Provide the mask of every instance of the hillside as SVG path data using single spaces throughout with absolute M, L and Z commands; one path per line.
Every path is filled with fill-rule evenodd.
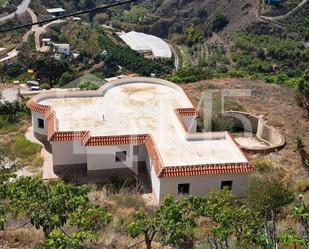
M 308 40 L 309 38 L 309 2 L 307 1 L 303 6 L 281 20 L 279 20 L 279 24 L 280 23 L 286 27 L 287 31 L 298 34 L 302 39 Z
M 251 0 L 239 1 L 224 1 L 202 0 L 188 1 L 176 0 L 178 1 L 165 0 L 158 9 L 155 14 L 162 18 L 169 16 L 168 23 L 170 27 L 169 32 L 174 31 L 178 24 L 182 26 L 181 30 L 185 31 L 187 26 L 191 24 L 196 24 L 201 27 L 204 32 L 208 30 L 212 21 L 216 15 L 221 14 L 227 17 L 229 21 L 223 32 L 229 35 L 234 32 L 244 29 L 249 26 L 252 22 L 256 21 L 258 10 L 258 1 Z
M 167 0 L 157 0 L 152 2 L 147 1 L 137 9 L 125 12 L 125 15 L 130 16 L 134 14 L 136 18 L 129 19 L 115 11 L 111 15 L 115 17 L 112 18 L 113 24 L 121 28 L 127 29 L 134 28 L 142 31 L 152 33 L 164 37 L 172 36 L 175 34 L 184 34 L 193 28 L 193 36 L 201 38 L 209 35 L 212 22 L 217 15 L 224 15 L 229 21 L 223 32 L 224 34 L 229 35 L 236 31 L 244 30 L 257 20 L 257 16 L 259 5 L 258 1 L 251 0 L 239 1 L 223 1 L 201 0 L 187 1 L 189 0 L 179 0 L 175 1 Z

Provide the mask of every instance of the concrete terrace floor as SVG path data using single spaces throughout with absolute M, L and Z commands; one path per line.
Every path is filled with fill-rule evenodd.
M 40 104 L 52 106 L 56 114 L 59 131 L 81 131 L 90 130 L 92 136 L 130 135 L 137 134 L 151 134 L 154 138 L 156 144 L 165 166 L 174 166 L 227 163 L 236 163 L 247 162 L 247 160 L 234 143 L 227 139 L 223 139 L 217 140 L 213 139 L 188 141 L 185 137 L 185 133 L 174 111 L 177 108 L 191 108 L 192 104 L 182 91 L 178 91 L 171 87 L 163 85 L 146 83 L 132 83 L 114 87 L 107 91 L 105 95 L 101 97 L 90 97 L 52 98 L 41 101 Z
M 231 135 L 235 138 L 235 141 L 241 146 L 243 146 L 251 148 L 257 148 L 261 149 L 266 148 L 271 144 L 265 141 L 258 139 L 255 134 L 249 133 L 235 133 Z

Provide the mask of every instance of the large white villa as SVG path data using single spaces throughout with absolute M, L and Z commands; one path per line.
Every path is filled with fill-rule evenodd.
M 253 167 L 228 132 L 216 132 L 196 133 L 198 113 L 191 101 L 182 88 L 172 83 L 162 80 L 150 78 L 126 78 L 106 84 L 97 91 L 89 91 L 53 92 L 40 94 L 32 98 L 27 105 L 31 110 L 34 133 L 37 138 L 47 140 L 51 145 L 55 172 L 65 168 L 72 170 L 82 167 L 86 169 L 85 174 L 97 177 L 123 176 L 130 177 L 138 175 L 142 165 L 149 176 L 153 192 L 159 202 L 165 194 L 172 194 L 177 196 L 190 195 L 203 195 L 213 188 L 219 189 L 225 186 L 231 188 L 235 195 L 244 196 L 249 174 L 253 171 Z

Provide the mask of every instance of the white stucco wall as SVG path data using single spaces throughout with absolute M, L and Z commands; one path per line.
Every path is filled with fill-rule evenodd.
M 87 167 L 88 171 L 94 170 L 115 169 L 120 168 L 124 168 L 128 167 L 128 168 L 132 169 L 133 165 L 133 163 L 136 159 L 136 157 L 133 157 L 133 145 L 120 145 L 116 146 L 93 146 L 87 147 Z M 115 159 L 116 152 L 120 152 L 121 151 L 126 151 L 127 153 L 126 161 L 124 162 L 116 162 Z
M 184 177 L 164 178 L 160 178 L 160 200 L 161 202 L 165 194 L 170 194 L 181 197 L 178 194 L 178 184 L 182 184 L 189 183 L 190 185 L 190 195 L 204 195 L 210 191 L 210 190 L 214 189 L 221 190 L 221 181 L 233 181 L 232 187 L 232 191 L 236 196 L 243 197 L 246 195 L 246 190 L 248 182 L 248 178 L 249 174 L 243 173 L 245 174 L 230 174 L 214 175 L 198 176 Z
M 86 148 L 82 146 L 80 141 L 68 142 L 60 141 L 62 142 L 51 142 L 52 146 L 53 164 L 54 165 L 63 165 L 82 164 L 86 164 L 87 162 Z
M 151 184 L 153 193 L 154 193 L 157 200 L 159 203 L 160 197 L 160 181 L 158 177 L 157 177 L 155 172 L 152 166 L 151 167 L 151 162 L 149 158 L 148 153 L 147 153 L 145 157 L 145 161 L 147 170 L 151 180 Z
M 43 113 L 39 113 L 35 112 L 32 111 L 31 113 L 32 119 L 32 123 L 34 132 L 35 132 L 42 135 L 47 135 L 47 125 L 45 120 L 44 119 L 44 115 Z M 44 121 L 44 129 L 38 127 L 38 119 L 43 119 Z

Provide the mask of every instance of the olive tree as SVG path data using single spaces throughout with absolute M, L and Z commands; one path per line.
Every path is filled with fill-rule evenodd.
M 259 172 L 256 173 L 249 179 L 248 194 L 246 201 L 247 205 L 256 211 L 262 214 L 264 221 L 265 231 L 265 235 L 268 239 L 269 244 L 270 242 L 275 248 L 278 243 L 277 230 L 277 226 L 278 216 L 280 213 L 282 208 L 293 201 L 294 197 L 293 193 L 291 189 L 291 182 L 287 179 L 286 179 L 284 171 L 270 167 L 265 167 L 263 173 Z
M 131 237 L 136 238 L 143 234 L 147 249 L 151 249 L 153 240 L 156 238 L 165 244 L 170 244 L 174 245 L 181 241 L 191 237 L 193 233 L 193 229 L 196 225 L 196 220 L 195 222 L 196 215 L 194 211 L 190 208 L 190 204 L 188 199 L 178 200 L 171 196 L 167 196 L 164 200 L 162 204 L 156 209 L 152 215 L 148 215 L 144 213 L 140 212 L 136 213 L 135 219 L 132 223 L 128 225 L 127 232 Z

